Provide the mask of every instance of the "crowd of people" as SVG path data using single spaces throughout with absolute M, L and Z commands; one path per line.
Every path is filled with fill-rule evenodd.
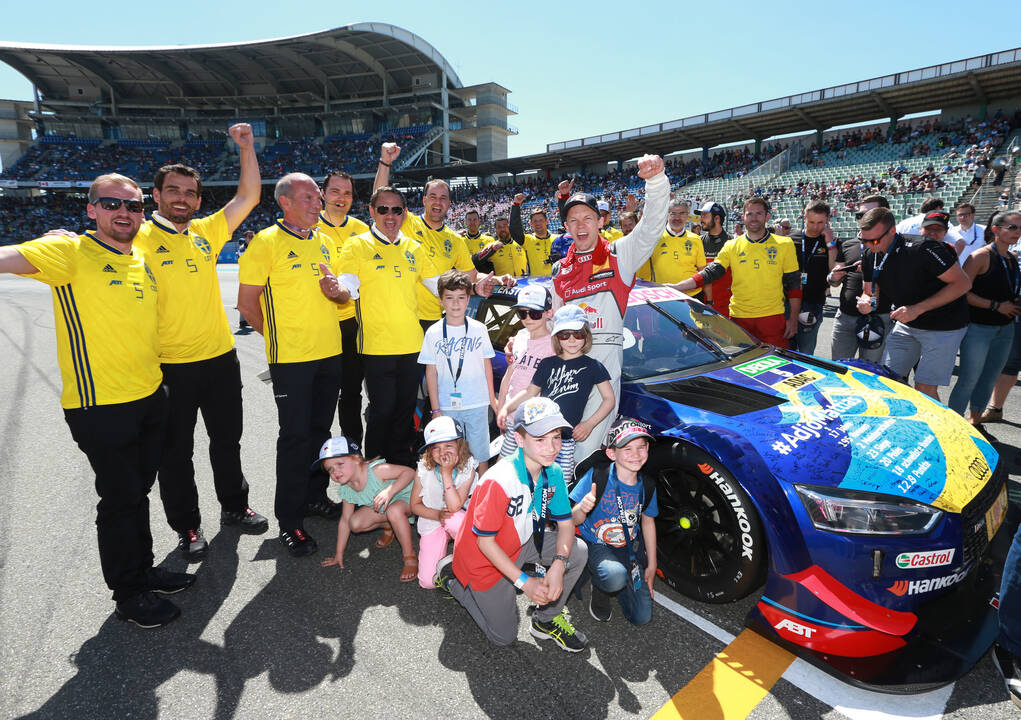
M 418 214 L 389 179 L 402 147 L 389 141 L 379 151 L 366 224 L 353 216 L 354 180 L 346 171 L 331 171 L 320 184 L 304 172 L 285 172 L 274 187 L 277 216 L 261 218 L 239 261 L 237 307 L 251 328 L 262 334 L 278 411 L 274 509 L 280 543 L 296 558 L 319 551 L 303 524 L 308 514 L 338 519 L 335 549 L 321 564 L 342 569 L 350 532 L 380 531 L 379 546 L 398 540 L 402 556 L 400 579 L 447 592 L 461 604 L 492 643 L 505 646 L 517 638 L 516 588 L 537 605 L 528 631 L 573 653 L 588 644 L 564 608 L 586 568 L 591 576 L 590 613 L 599 622 L 611 619 L 613 596 L 631 624 L 649 622 L 656 569 L 656 493 L 641 475 L 653 437 L 639 420 L 618 416 L 626 297 L 638 276 L 693 294 L 768 345 L 814 354 L 830 288 L 840 293 L 829 355 L 835 359 L 859 357 L 938 401 L 957 365 L 959 377 L 947 404 L 977 427 L 1002 419 L 1003 400 L 1021 369 L 1021 268 L 1018 264 L 1021 210 L 999 210 L 982 226 L 967 202 L 954 207 L 956 226 L 938 198 L 925 199 L 919 216 L 898 221 L 878 186 L 852 183 L 829 198 L 818 185 L 783 189 L 806 202 L 800 217 L 773 223 L 770 188 L 736 199 L 701 198 L 697 208 L 672 188 L 663 159 L 649 155 L 614 175 L 535 182 L 530 191 L 552 193 L 557 210 L 527 206 L 519 191 L 501 209 L 491 195 L 494 235 L 484 234 L 479 192 L 465 196 L 464 230 L 451 227 L 451 189 L 442 179 L 425 183 Z M 0 272 L 24 274 L 53 286 L 65 422 L 96 473 L 98 552 L 120 618 L 148 628 L 165 625 L 181 613 L 165 596 L 190 588 L 196 576 L 153 567 L 147 496 L 157 480 L 166 517 L 189 562 L 207 554 L 193 466 L 193 437 L 199 411 L 210 437 L 210 455 L 221 522 L 249 533 L 266 533 L 270 521 L 251 508 L 240 456 L 242 417 L 240 370 L 220 295 L 214 260 L 259 205 L 262 178 L 250 126 L 242 122 L 229 130 L 241 153 L 237 192 L 222 208 L 198 219 L 202 174 L 181 162 L 164 165 L 155 175 L 155 211 L 146 221 L 141 188 L 123 174 L 102 174 L 90 184 L 85 211 L 95 230 L 49 236 L 0 250 Z M 488 331 L 466 315 L 469 297 L 538 273 L 552 277 L 551 290 L 532 285 L 518 294 L 515 311 L 525 327 L 509 342 L 510 369 L 499 388 L 494 381 Z M 999 663 L 1014 663 L 1021 646 L 1013 573 L 1004 572 Z M 840 238 L 830 228 L 831 200 L 856 203 L 857 236 Z M 413 419 L 423 372 L 429 412 L 424 449 L 416 449 Z M 503 432 L 500 459 L 490 468 L 489 410 Z M 740 203 L 740 233 L 726 231 L 734 203 Z M 54 197 L 50 209 L 75 214 L 73 200 Z M 558 237 L 548 230 L 553 211 L 565 231 Z M 420 518 L 418 550 L 408 518 Z M 609 481 L 617 488 L 613 502 L 602 495 Z M 599 189 L 599 196 L 575 188 L 576 183 Z

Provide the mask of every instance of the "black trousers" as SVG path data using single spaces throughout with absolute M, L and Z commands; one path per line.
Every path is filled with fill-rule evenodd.
M 323 471 L 310 469 L 323 443 L 330 437 L 335 405 L 340 387 L 342 372 L 342 354 L 318 360 L 293 363 L 273 363 L 269 365 L 278 412 L 279 429 L 276 462 L 276 486 L 274 512 L 282 531 L 303 528 L 304 506 L 324 495 L 329 478 Z
M 240 443 L 243 428 L 242 383 L 237 352 L 233 349 L 223 355 L 197 362 L 162 365 L 165 385 L 169 388 L 169 417 L 165 450 L 158 477 L 160 494 L 169 525 L 178 533 L 200 527 L 201 521 L 193 460 L 195 426 L 200 410 L 209 440 L 209 454 L 217 499 L 224 510 L 239 511 L 247 508 L 249 488 L 241 468 Z
M 338 404 L 338 419 L 343 435 L 361 445 L 363 440 L 362 407 L 362 388 L 364 377 L 363 356 L 358 352 L 357 341 L 359 326 L 357 318 L 353 317 L 340 322 L 344 368 Z
M 112 591 L 115 602 L 123 600 L 149 589 L 148 574 L 153 565 L 152 538 L 150 529 L 148 494 L 156 478 L 164 443 L 168 407 L 166 390 L 162 387 L 148 397 L 132 402 L 63 410 L 74 441 L 88 458 L 95 475 L 95 486 L 99 498 L 96 521 L 100 560 L 105 582 Z
M 365 356 L 365 380 L 369 403 L 367 411 L 365 446 L 366 458 L 381 457 L 392 463 L 415 467 L 412 445 L 414 438 L 413 416 L 416 404 L 421 368 L 417 362 L 418 353 L 403 355 L 379 355 Z

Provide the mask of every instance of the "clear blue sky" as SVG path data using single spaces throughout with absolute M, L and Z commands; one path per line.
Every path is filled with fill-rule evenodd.
M 1003 0 L 927 3 L 865 0 L 856 3 L 727 1 L 707 4 L 662 1 L 588 2 L 457 2 L 388 0 L 378 3 L 299 2 L 259 3 L 218 0 L 115 4 L 56 1 L 42 3 L 9 0 L 3 8 L 0 40 L 87 45 L 174 45 L 255 40 L 306 33 L 365 21 L 385 22 L 408 29 L 435 46 L 453 66 L 465 85 L 494 80 L 510 89 L 521 114 L 509 120 L 521 133 L 510 139 L 510 155 L 544 152 L 546 143 L 639 126 L 1014 47 L 1021 44 L 1016 22 Z M 0 98 L 30 100 L 32 86 L 18 73 L 0 61 Z

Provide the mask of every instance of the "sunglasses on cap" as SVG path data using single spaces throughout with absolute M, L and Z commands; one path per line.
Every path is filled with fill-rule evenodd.
M 540 320 L 544 315 L 545 311 L 523 308 L 517 308 L 516 313 L 519 319 L 523 320 L 527 317 L 533 320 Z
M 566 341 L 572 337 L 577 340 L 585 340 L 587 336 L 583 328 L 578 330 L 563 330 L 556 333 L 556 337 L 561 341 Z
M 144 209 L 144 205 L 142 201 L 138 200 L 124 200 L 119 198 L 109 197 L 99 197 L 94 204 L 107 211 L 117 211 L 123 204 L 128 212 L 135 213 L 142 213 Z
M 405 212 L 405 208 L 401 206 L 394 206 L 392 207 L 379 205 L 374 208 L 375 212 L 381 215 L 386 215 L 391 213 L 397 216 L 401 215 Z

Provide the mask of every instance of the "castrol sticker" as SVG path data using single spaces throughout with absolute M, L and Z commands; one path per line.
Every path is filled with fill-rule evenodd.
M 955 548 L 909 553 L 901 553 L 897 556 L 895 561 L 898 568 L 903 569 L 924 569 L 948 565 L 952 563 L 955 552 Z

